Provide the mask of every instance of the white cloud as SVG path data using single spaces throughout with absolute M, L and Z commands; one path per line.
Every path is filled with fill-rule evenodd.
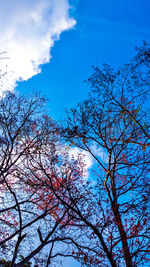
M 85 164 L 85 176 L 87 179 L 90 174 L 90 170 L 94 165 L 96 162 L 96 161 L 92 155 L 91 156 L 90 152 L 82 150 L 77 147 L 73 147 L 71 148 L 67 146 L 66 147 L 68 151 L 69 156 L 72 157 L 73 155 L 74 159 L 77 159 L 79 154 L 82 155 L 83 155 L 83 160 Z M 101 147 L 95 146 L 97 145 L 93 143 L 90 147 L 90 150 L 95 157 L 96 157 L 101 161 L 102 165 L 106 167 L 107 168 L 109 162 L 108 153 Z
M 93 154 L 98 158 L 100 158 L 100 160 L 102 163 L 103 164 L 108 164 L 109 162 L 108 151 L 107 153 L 106 149 L 102 148 L 102 147 L 97 145 L 93 143 L 90 148 Z
M 85 165 L 85 177 L 87 178 L 89 175 L 88 170 L 89 172 L 89 170 L 92 166 L 94 163 L 94 161 L 92 157 L 89 152 L 84 151 L 80 149 L 77 147 L 72 147 L 74 148 L 70 148 L 68 151 L 69 156 L 75 158 L 73 159 L 78 159 L 78 156 L 79 154 L 83 156 L 83 158 L 82 159 Z
M 1 77 L 0 92 L 6 89 L 11 91 L 15 86 L 17 81 L 23 80 L 27 80 L 41 71 L 40 65 L 49 62 L 51 57 L 50 52 L 51 47 L 54 45 L 54 41 L 59 39 L 60 33 L 73 27 L 76 23 L 74 19 L 69 17 L 69 5 L 68 0 L 4 0 L 0 0 L 0 48 L 0 52 L 6 52 L 6 54 L 2 54 L 0 57 L 6 59 L 0 59 L 0 63 L 1 75 L 6 69 L 7 64 L 7 71 L 8 75 Z M 8 56 L 8 59 L 4 58 Z

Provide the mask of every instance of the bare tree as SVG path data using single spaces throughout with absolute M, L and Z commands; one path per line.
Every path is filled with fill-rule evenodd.
M 54 129 L 54 123 L 51 118 L 45 115 L 45 99 L 38 94 L 35 94 L 31 97 L 27 99 L 24 97 L 18 97 L 14 94 L 9 92 L 0 99 L 0 189 L 1 193 L 0 200 L 1 205 L 0 212 L 1 229 L 0 232 L 1 258 L 10 259 L 12 266 L 26 266 L 23 264 L 29 264 L 30 259 L 33 259 L 45 246 L 54 247 L 54 242 L 58 243 L 66 240 L 57 234 L 60 223 L 64 219 L 66 212 L 65 208 L 60 212 L 58 208 L 59 205 L 58 200 L 49 194 L 49 198 L 42 202 L 42 193 L 39 200 L 39 192 L 42 186 L 37 183 L 35 187 L 31 191 L 31 176 L 27 171 L 29 168 L 32 173 L 34 172 L 34 161 L 38 159 L 38 162 L 43 156 L 43 162 L 46 162 L 46 155 L 49 150 L 49 156 L 50 162 L 57 164 L 57 151 L 55 151 L 55 146 L 58 141 L 58 137 Z M 52 251 L 52 247 L 48 259 L 50 260 Z M 43 196 L 47 193 L 45 186 Z M 40 172 L 37 168 L 35 173 Z M 59 212 L 59 216 L 55 216 Z M 45 253 L 45 260 L 46 258 L 46 251 Z
M 103 69 L 95 68 L 93 75 L 89 78 L 88 83 L 93 88 L 88 99 L 69 111 L 65 122 L 60 127 L 49 117 L 44 115 L 40 110 L 46 100 L 35 96 L 27 100 L 23 98 L 17 98 L 14 94 L 8 93 L 5 98 L 0 98 L 0 144 L 1 154 L 0 177 L 1 203 L 0 218 L 2 226 L 0 244 L 2 253 L 8 257 L 11 250 L 11 266 L 26 266 L 34 258 L 41 265 L 48 266 L 52 264 L 52 260 L 58 257 L 73 257 L 84 266 L 141 266 L 149 261 L 149 245 L 148 206 L 149 202 L 150 140 L 149 109 L 148 105 L 150 78 L 149 66 L 150 62 L 150 50 L 147 43 L 137 51 L 136 55 L 128 64 L 124 65 L 116 71 L 112 69 L 108 65 L 104 65 Z M 84 150 L 92 157 L 94 165 L 87 178 L 85 174 L 86 169 L 84 155 Z M 68 148 L 77 147 L 83 151 L 77 158 L 69 155 Z M 44 258 L 39 254 L 43 252 Z M 49 251 L 46 255 L 45 248 Z
M 150 87 L 150 47 L 144 42 L 144 46 L 137 50 L 136 56 L 132 59 L 130 63 L 125 65 L 116 71 L 109 66 L 105 64 L 102 70 L 98 68 L 94 68 L 94 74 L 89 78 L 88 82 L 92 89 L 89 99 L 80 104 L 75 108 L 68 111 L 66 122 L 60 129 L 61 134 L 69 143 L 89 153 L 95 161 L 95 166 L 93 171 L 97 177 L 95 179 L 93 175 L 89 179 L 95 184 L 91 189 L 87 188 L 83 195 L 89 195 L 93 191 L 93 197 L 85 201 L 84 205 L 77 206 L 77 211 L 74 210 L 76 218 L 79 216 L 83 224 L 83 229 L 87 229 L 87 244 L 90 244 L 91 235 L 88 235 L 88 230 L 92 232 L 95 247 L 99 249 L 96 252 L 98 260 L 96 266 L 141 266 L 149 261 L 149 227 L 148 212 L 149 190 L 150 152 L 150 137 L 149 108 L 148 104 Z M 85 248 L 86 256 L 83 252 L 76 255 L 77 259 L 87 266 L 92 266 L 91 250 L 89 245 L 89 250 Z M 69 207 L 72 211 L 74 207 L 70 203 Z

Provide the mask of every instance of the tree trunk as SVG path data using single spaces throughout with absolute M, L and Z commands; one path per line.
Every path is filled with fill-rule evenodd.
M 132 258 L 130 252 L 127 240 L 127 236 L 122 223 L 121 216 L 119 212 L 118 205 L 117 203 L 113 202 L 112 207 L 115 218 L 117 225 L 120 235 L 122 243 L 122 247 L 125 261 L 126 263 L 126 267 L 131 267 L 133 266 L 132 262 Z

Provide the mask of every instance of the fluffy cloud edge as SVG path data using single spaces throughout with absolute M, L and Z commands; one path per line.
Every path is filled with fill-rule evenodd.
M 54 42 L 59 39 L 62 32 L 72 29 L 76 23 L 75 19 L 69 16 L 70 4 L 69 6 L 68 0 L 39 0 L 35 1 L 31 0 L 22 1 L 14 0 L 13 4 L 8 0 L 6 0 L 7 4 L 1 1 L 0 22 L 2 26 L 0 32 L 2 37 L 0 41 L 0 51 L 3 52 L 4 50 L 8 53 L 2 54 L 1 53 L 0 66 L 1 71 L 0 88 L 1 95 L 4 90 L 13 90 L 16 86 L 18 81 L 28 80 L 37 74 L 41 72 L 41 66 L 46 63 L 50 62 L 51 56 L 51 49 L 54 45 Z

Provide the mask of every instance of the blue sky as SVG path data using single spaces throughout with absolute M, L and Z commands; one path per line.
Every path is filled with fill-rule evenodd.
M 51 115 L 57 119 L 62 118 L 64 109 L 73 105 L 87 97 L 87 94 L 89 90 L 83 80 L 86 80 L 92 72 L 91 65 L 100 66 L 104 61 L 115 67 L 117 67 L 123 63 L 127 62 L 134 54 L 134 47 L 141 45 L 143 40 L 148 40 L 150 32 L 150 3 L 148 0 L 144 1 L 138 0 L 95 0 L 91 1 L 87 0 L 74 1 L 72 0 L 70 5 L 74 6 L 69 14 L 76 20 L 76 24 L 71 30 L 62 32 L 59 41 L 56 41 L 51 51 L 52 58 L 50 64 L 43 65 L 41 74 L 37 75 L 27 82 L 20 84 L 17 89 L 22 92 L 29 91 L 33 88 L 40 90 L 50 98 L 49 105 Z
M 50 111 L 50 115 L 55 119 L 62 119 L 65 114 L 64 109 L 75 105 L 87 97 L 89 89 L 83 81 L 87 79 L 92 72 L 91 65 L 100 67 L 104 61 L 116 68 L 120 65 L 127 62 L 134 54 L 134 47 L 141 45 L 143 40 L 149 41 L 150 31 L 150 0 L 143 0 L 69 0 L 30 0 L 0 0 L 0 22 L 1 26 L 0 31 L 1 36 L 0 45 L 0 52 L 7 52 L 1 57 L 9 59 L 0 60 L 0 67 L 4 72 L 8 64 L 8 75 L 4 80 L 0 90 L 4 92 L 4 89 L 14 90 L 18 93 L 23 94 L 29 94 L 33 89 L 38 90 L 49 98 L 48 107 Z M 17 81 L 21 79 L 22 83 Z M 72 266 L 81 266 L 76 264 Z M 17 82 L 19 86 L 15 86 Z

